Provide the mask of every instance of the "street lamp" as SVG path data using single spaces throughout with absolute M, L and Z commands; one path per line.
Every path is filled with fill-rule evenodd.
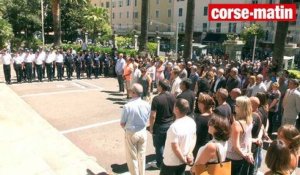
M 157 46 L 157 56 L 159 56 L 160 52 L 160 41 L 161 37 L 159 37 L 158 32 L 157 30 L 156 34 Z
M 100 31 L 98 34 L 98 41 L 100 45 L 101 43 L 100 44 L 101 35 L 102 33 Z
M 43 0 L 41 0 L 41 16 L 42 30 L 42 41 L 43 47 L 45 43 L 44 30 L 44 13 Z
M 254 43 L 252 57 L 252 63 L 254 63 L 255 52 L 257 39 L 257 34 L 255 34 Z
M 85 42 L 87 45 L 88 41 L 88 32 L 85 32 Z
M 134 46 L 135 50 L 138 50 L 138 35 L 134 35 Z

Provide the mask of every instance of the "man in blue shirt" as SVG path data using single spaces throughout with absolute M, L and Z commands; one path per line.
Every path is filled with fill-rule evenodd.
M 141 99 L 143 92 L 143 87 L 139 84 L 133 84 L 132 91 L 131 90 L 132 95 L 132 99 L 124 106 L 121 120 L 120 125 L 124 128 L 125 132 L 125 138 L 126 156 L 128 168 L 131 175 L 145 175 L 145 156 L 146 152 L 147 134 L 146 127 L 150 114 L 150 110 L 151 108 L 149 103 Z

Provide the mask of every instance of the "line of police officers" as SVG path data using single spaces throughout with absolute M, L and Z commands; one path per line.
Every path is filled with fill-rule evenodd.
M 95 52 L 84 51 L 77 53 L 72 49 L 68 49 L 65 53 L 62 49 L 56 50 L 52 49 L 43 50 L 45 49 L 41 48 L 34 54 L 32 49 L 20 49 L 16 53 L 12 54 L 5 50 L 1 51 L 0 56 L 2 59 L 3 67 L 5 78 L 6 84 L 11 84 L 11 65 L 12 63 L 16 74 L 18 84 L 22 82 L 27 82 L 31 83 L 36 78 L 36 74 L 39 82 L 42 82 L 45 77 L 46 72 L 48 81 L 53 81 L 55 77 L 55 69 L 57 72 L 56 76 L 58 81 L 62 81 L 64 76 L 65 68 L 66 70 L 67 80 L 71 80 L 74 70 L 76 71 L 76 76 L 78 80 L 83 77 L 85 72 L 87 78 L 90 79 L 93 73 L 96 79 L 103 73 L 106 78 L 109 74 L 109 70 L 110 66 L 114 64 L 114 60 L 110 58 L 107 53 L 103 54 Z

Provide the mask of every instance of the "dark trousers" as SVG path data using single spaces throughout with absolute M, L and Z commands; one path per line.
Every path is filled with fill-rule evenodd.
M 56 66 L 57 65 L 53 64 L 52 71 L 52 79 L 56 77 L 55 74 Z
M 76 75 L 77 79 L 80 79 L 81 72 L 81 68 L 80 65 L 76 65 Z
M 36 65 L 33 61 L 32 72 L 32 78 L 35 79 L 36 77 Z
M 42 65 L 36 65 L 37 76 L 39 81 L 42 81 L 43 75 Z
M 87 64 L 86 66 L 86 70 L 87 78 L 90 79 L 91 77 L 92 72 L 92 68 L 91 64 Z
M 16 64 L 15 67 L 16 74 L 17 78 L 17 81 L 19 84 L 22 80 L 23 74 L 22 65 L 20 64 Z
M 33 81 L 32 80 L 32 63 L 26 63 L 25 65 L 26 73 L 26 77 L 29 82 Z
M 155 125 L 153 129 L 153 143 L 155 148 L 156 158 L 157 166 L 160 168 L 163 162 L 163 153 L 165 145 L 166 139 L 166 134 L 169 127 L 170 126 L 159 126 Z
M 67 64 L 66 67 L 67 71 L 66 69 L 67 73 L 67 78 L 70 79 L 71 79 L 72 74 L 73 70 L 73 66 L 72 68 L 73 65 L 71 64 Z
M 257 146 L 259 145 L 252 144 L 252 151 L 254 160 L 255 160 L 253 164 L 249 164 L 248 162 L 249 170 L 248 174 L 251 175 L 256 175 L 259 167 L 260 166 L 259 163 L 258 158 L 259 160 L 260 152 L 261 148 L 259 147 Z
M 185 171 L 186 165 L 184 164 L 176 166 L 167 166 L 163 163 L 161 167 L 160 175 L 185 175 Z
M 104 69 L 104 76 L 107 77 L 109 76 L 109 66 L 105 66 Z
M 5 78 L 6 83 L 10 84 L 11 82 L 11 69 L 10 65 L 3 65 L 3 67 Z
M 119 90 L 120 92 L 124 92 L 124 80 L 122 75 L 117 75 L 118 82 L 119 86 Z
M 277 129 L 276 124 L 277 126 L 277 121 L 276 123 L 278 112 L 273 112 L 269 111 L 268 116 L 269 121 L 269 125 L 268 134 L 271 136 L 273 132 L 275 132 Z
M 244 159 L 240 160 L 236 160 L 226 159 L 231 161 L 231 174 L 234 175 L 248 175 L 249 163 L 245 160 Z
M 99 65 L 95 65 L 94 70 L 95 79 L 96 78 L 98 78 L 100 72 L 100 68 Z
M 43 78 L 45 78 L 46 68 L 44 65 L 42 68 L 42 74 Z
M 58 80 L 62 80 L 62 79 L 63 73 L 62 75 L 63 71 L 62 73 L 63 65 L 62 63 L 56 63 L 57 71 L 57 78 Z
M 46 67 L 47 75 L 48 80 L 51 81 L 53 80 L 53 74 L 52 76 L 53 67 L 52 63 L 46 63 Z

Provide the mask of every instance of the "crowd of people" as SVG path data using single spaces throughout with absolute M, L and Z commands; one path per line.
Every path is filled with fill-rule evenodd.
M 114 63 L 114 59 L 110 58 L 112 57 L 106 53 L 95 52 L 84 50 L 77 53 L 76 51 L 71 48 L 66 50 L 60 49 L 52 49 L 54 48 L 47 49 L 39 48 L 39 50 L 35 52 L 31 49 L 24 49 L 20 48 L 17 52 L 11 53 L 6 49 L 1 51 L 0 56 L 2 59 L 4 73 L 6 84 L 12 84 L 11 76 L 12 77 L 11 69 L 12 65 L 16 75 L 16 83 L 22 83 L 26 82 L 30 83 L 34 81 L 42 82 L 45 78 L 48 81 L 58 80 L 56 81 L 71 80 L 75 71 L 77 79 L 86 78 L 91 79 L 93 75 L 96 79 L 103 75 L 107 77 L 111 74 L 110 71 Z
M 206 57 L 202 63 L 184 62 L 158 58 L 154 59 L 147 58 L 139 60 L 119 54 L 116 66 L 120 93 L 126 89 L 127 98 L 131 99 L 125 106 L 122 114 L 121 125 L 125 129 L 127 165 L 131 174 L 145 174 L 145 152 L 147 140 L 147 129 L 152 135 L 156 158 L 155 164 L 150 165 L 159 169 L 161 175 L 179 175 L 184 174 L 187 165 L 191 165 L 191 173 L 197 173 L 197 166 L 222 161 L 231 161 L 231 175 L 256 175 L 263 160 L 269 169 L 265 174 L 269 175 L 282 174 L 286 175 L 295 174 L 295 170 L 298 165 L 300 142 L 299 124 L 300 106 L 300 95 L 299 80 L 290 78 L 288 71 L 284 70 L 281 74 L 270 69 L 270 60 L 252 63 L 248 61 L 236 63 L 225 60 Z M 266 157 L 262 157 L 263 145 L 269 145 Z M 157 93 L 151 101 L 149 97 L 157 85 Z M 143 99 L 150 103 L 142 103 Z
M 113 55 L 88 51 L 82 51 L 77 53 L 72 49 L 65 50 L 67 51 L 41 48 L 35 53 L 30 49 L 20 50 L 13 54 L 3 50 L 1 54 L 6 83 L 11 85 L 11 64 L 16 72 L 17 83 L 31 82 L 36 79 L 41 82 L 45 79 L 49 81 L 66 79 L 71 80 L 75 71 L 77 80 L 84 77 L 88 78 L 113 75 L 117 77 L 120 93 L 126 93 L 128 101 L 124 106 L 122 115 L 121 124 L 125 131 L 125 139 L 127 164 L 132 175 L 145 175 L 145 158 L 147 138 L 147 129 L 152 135 L 156 158 L 155 167 L 160 169 L 162 175 L 184 174 L 187 165 L 191 165 L 191 173 L 196 172 L 197 166 L 220 161 L 231 161 L 231 175 L 255 175 L 263 160 L 269 168 L 267 175 L 278 174 L 288 175 L 295 173 L 295 169 L 298 165 L 300 141 L 299 127 L 300 119 L 300 97 L 299 80 L 290 78 L 288 71 L 276 72 L 271 69 L 271 60 L 251 62 L 252 61 L 231 62 L 224 57 L 205 56 L 198 62 L 174 60 L 167 56 L 163 58 L 133 57 L 121 53 Z M 264 159 L 261 152 L 264 142 L 271 143 Z M 153 93 L 158 94 L 153 97 Z

